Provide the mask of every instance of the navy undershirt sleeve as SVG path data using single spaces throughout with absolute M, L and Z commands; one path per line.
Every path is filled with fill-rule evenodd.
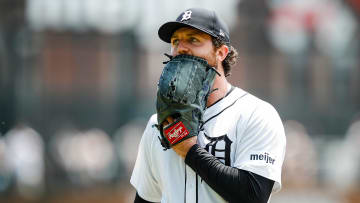
M 225 165 L 212 155 L 198 145 L 196 143 L 188 152 L 185 159 L 185 163 L 193 169 L 210 187 L 226 200 L 230 202 L 264 203 L 268 201 L 270 195 L 274 184 L 274 181 L 251 172 Z
M 145 200 L 138 195 L 138 194 L 137 192 L 135 198 L 134 203 L 152 203 L 154 202 L 150 202 L 146 200 Z

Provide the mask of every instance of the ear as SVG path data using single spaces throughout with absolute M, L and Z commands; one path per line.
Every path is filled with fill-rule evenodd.
M 229 52 L 229 48 L 225 45 L 223 45 L 216 50 L 216 54 L 218 61 L 222 62 L 224 59 L 225 61 L 225 59 Z

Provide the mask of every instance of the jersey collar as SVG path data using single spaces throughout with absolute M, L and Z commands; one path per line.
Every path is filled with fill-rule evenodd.
M 243 90 L 239 88 L 231 86 L 229 87 L 231 87 L 229 91 L 225 97 L 217 101 L 206 109 L 204 114 L 203 117 L 203 121 L 207 122 L 206 121 L 217 114 L 221 113 L 225 109 L 232 105 L 240 98 L 246 95 L 248 93 Z

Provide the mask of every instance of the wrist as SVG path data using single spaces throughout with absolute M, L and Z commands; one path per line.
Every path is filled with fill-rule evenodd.
M 192 146 L 187 153 L 185 157 L 185 162 L 188 166 L 190 162 L 193 162 L 194 153 L 196 153 L 197 149 L 201 147 L 197 144 L 196 144 Z
M 194 136 L 179 143 L 174 146 L 173 145 L 173 150 L 180 156 L 184 159 L 191 148 L 195 145 L 196 145 L 197 141 L 197 136 Z

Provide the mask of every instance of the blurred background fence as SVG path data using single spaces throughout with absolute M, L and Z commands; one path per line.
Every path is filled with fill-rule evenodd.
M 131 202 L 135 191 L 129 184 L 129 179 L 137 152 L 137 147 L 148 118 L 155 112 L 156 85 L 162 69 L 163 53 L 169 53 L 169 46 L 158 39 L 157 28 L 166 21 L 175 19 L 180 12 L 187 8 L 200 7 L 215 9 L 230 26 L 232 45 L 238 49 L 240 58 L 229 79 L 232 83 L 273 104 L 279 112 L 285 126 L 288 144 L 283 176 L 283 190 L 272 197 L 273 202 L 283 203 L 294 202 L 360 202 L 360 87 L 360 3 L 356 0 L 256 0 L 230 0 L 226 1 L 208 0 L 191 1 L 139 0 L 0 0 L 0 202 Z

